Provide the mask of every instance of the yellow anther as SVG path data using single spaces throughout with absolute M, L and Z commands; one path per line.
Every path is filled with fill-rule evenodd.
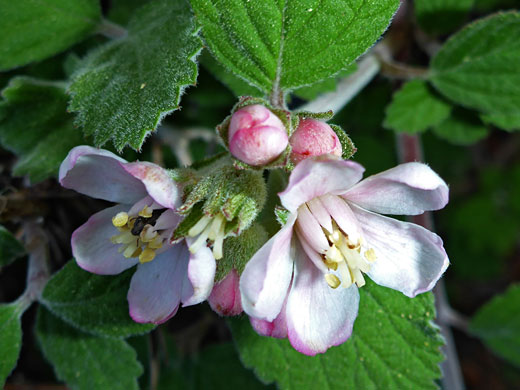
M 365 251 L 364 255 L 366 259 L 370 262 L 376 261 L 377 257 L 375 253 L 375 250 L 372 248 L 371 248 L 366 251 Z
M 333 270 L 336 271 L 338 267 L 338 263 L 337 262 L 329 261 L 326 258 L 324 261 L 325 264 L 328 268 Z
M 137 248 L 134 252 L 131 257 L 134 258 L 139 257 L 142 252 L 142 250 L 139 246 L 139 248 Z
M 158 236 L 157 232 L 153 230 L 153 226 L 149 224 L 146 224 L 140 234 L 140 237 L 141 241 L 145 242 L 149 242 L 153 240 Z
M 325 274 L 324 276 L 327 283 L 331 288 L 335 289 L 340 286 L 341 282 L 339 278 L 333 274 Z
M 145 218 L 149 218 L 152 216 L 153 210 L 149 207 L 145 205 L 143 209 L 138 213 L 138 215 Z
M 110 237 L 110 241 L 115 244 L 128 244 L 136 240 L 136 237 L 132 235 L 130 231 L 124 231 L 117 235 Z
M 344 260 L 343 256 L 338 248 L 334 245 L 332 245 L 326 252 L 325 257 L 326 255 L 326 260 L 330 261 L 331 262 L 337 262 L 335 263 L 343 262 Z
M 158 249 L 162 247 L 163 245 L 163 239 L 159 236 L 157 236 L 154 240 L 148 243 L 148 248 L 154 249 Z
M 112 219 L 112 222 L 115 227 L 122 227 L 126 225 L 128 221 L 129 217 L 127 213 L 125 212 L 119 212 L 119 213 L 115 215 Z
M 155 250 L 149 248 L 145 248 L 139 256 L 139 259 L 140 263 L 146 263 L 152 261 L 155 257 L 156 255 Z

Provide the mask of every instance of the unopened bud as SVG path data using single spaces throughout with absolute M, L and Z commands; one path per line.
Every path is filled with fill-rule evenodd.
M 208 299 L 208 301 L 212 309 L 219 314 L 225 316 L 234 316 L 240 314 L 242 311 L 241 298 L 239 288 L 239 276 L 236 270 L 232 269 L 224 279 L 214 285 L 212 292 Z
M 247 164 L 254 166 L 261 166 L 273 161 L 286 149 L 288 142 L 288 136 L 285 127 L 280 119 L 267 108 L 258 104 L 243 107 L 238 110 L 232 115 L 228 132 L 229 148 L 232 155 L 236 158 Z
M 300 121 L 297 129 L 290 138 L 290 143 L 292 148 L 291 159 L 295 164 L 309 157 L 326 154 L 330 154 L 342 157 L 342 147 L 339 138 L 331 127 L 324 122 L 311 118 L 307 118 Z

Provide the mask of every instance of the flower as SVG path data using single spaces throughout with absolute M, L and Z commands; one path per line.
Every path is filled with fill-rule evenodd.
M 222 280 L 214 285 L 213 290 L 208 299 L 208 302 L 213 310 L 223 316 L 234 316 L 240 314 L 242 310 L 241 300 L 239 288 L 239 277 L 238 272 L 233 268 Z
M 297 129 L 292 135 L 289 141 L 292 148 L 291 159 L 295 164 L 309 157 L 327 154 L 332 154 L 338 157 L 342 157 L 342 147 L 339 138 L 331 127 L 325 122 L 310 118 L 305 118 L 300 121 Z
M 264 106 L 257 104 L 245 106 L 233 113 L 229 126 L 228 134 L 229 148 L 232 155 L 236 158 L 247 164 L 254 166 L 259 166 L 267 164 L 276 159 L 286 148 L 288 144 L 288 137 L 286 129 L 282 122 L 277 116 Z
M 398 290 L 411 297 L 432 289 L 449 264 L 441 238 L 420 226 L 386 217 L 379 214 L 414 215 L 444 207 L 448 200 L 448 188 L 444 181 L 426 165 L 414 162 L 401 165 L 360 181 L 365 168 L 355 162 L 339 160 L 330 155 L 325 158 L 310 158 L 299 163 L 291 174 L 287 189 L 279 194 L 283 206 L 290 212 L 286 224 L 249 261 L 241 277 L 240 288 L 244 311 L 252 317 L 253 326 L 261 334 L 288 338 L 295 349 L 308 355 L 325 352 L 331 346 L 340 344 L 350 337 L 358 309 L 359 296 L 358 289 L 365 284 L 364 273 L 380 285 Z
M 154 164 L 146 162 L 130 163 L 108 151 L 87 146 L 79 146 L 72 149 L 60 166 L 59 178 L 62 186 L 96 198 L 107 200 L 118 204 L 96 213 L 73 233 L 71 241 L 72 251 L 78 265 L 89 272 L 105 275 L 118 274 L 138 264 L 137 269 L 132 278 L 127 298 L 131 317 L 137 322 L 162 323 L 173 316 L 181 303 L 185 306 L 200 303 L 208 297 L 212 289 L 215 272 L 215 260 L 209 248 L 202 248 L 195 254 L 190 254 L 185 240 L 173 246 L 168 239 L 181 219 L 175 212 L 181 201 L 181 191 L 165 170 Z

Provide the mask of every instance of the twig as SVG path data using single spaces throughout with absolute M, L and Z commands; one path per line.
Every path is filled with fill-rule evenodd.
M 39 298 L 50 276 L 47 263 L 49 255 L 48 241 L 45 233 L 38 222 L 25 222 L 24 229 L 26 248 L 29 254 L 29 263 L 27 277 L 27 284 L 25 292 L 19 297 L 17 301 L 19 308 L 22 313 L 35 301 Z
M 113 39 L 117 39 L 124 38 L 128 35 L 128 31 L 124 28 L 106 19 L 103 19 L 97 28 L 97 33 L 101 34 L 108 38 Z
M 437 318 L 442 334 L 446 341 L 445 345 L 442 348 L 446 358 L 441 364 L 441 368 L 443 373 L 442 383 L 445 390 L 462 390 L 465 388 L 457 353 L 451 331 L 449 326 L 454 326 L 460 329 L 467 330 L 467 321 L 450 307 L 447 298 L 443 279 L 440 279 L 433 291 L 436 299 Z M 422 145 L 418 135 L 399 134 L 397 137 L 397 145 L 399 160 L 402 162 L 423 161 L 423 156 Z M 434 228 L 431 213 L 426 212 L 421 215 L 416 216 L 412 218 L 412 222 L 420 225 L 433 232 Z

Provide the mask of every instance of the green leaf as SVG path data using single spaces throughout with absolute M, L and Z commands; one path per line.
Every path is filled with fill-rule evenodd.
M 462 109 L 455 109 L 451 116 L 433 129 L 434 133 L 440 137 L 454 144 L 463 145 L 470 145 L 484 138 L 488 135 L 489 131 L 475 115 Z
M 101 12 L 99 0 L 48 0 L 44 1 L 32 0 L 0 0 L 0 55 L 0 70 L 6 70 L 44 59 L 58 53 L 79 42 L 95 31 L 101 17 Z
M 492 124 L 498 127 L 507 131 L 516 131 L 520 130 L 520 113 L 518 112 L 507 114 L 485 114 L 481 115 L 481 118 L 485 123 Z
M 376 285 L 369 281 L 366 286 L 360 289 L 361 298 L 359 315 L 355 323 L 352 337 L 346 343 L 330 349 L 327 353 L 311 357 L 301 354 L 292 348 L 287 340 L 283 340 L 258 336 L 252 329 L 247 319 L 230 319 L 229 322 L 243 362 L 248 367 L 254 368 L 257 375 L 266 382 L 276 381 L 280 389 L 306 389 L 311 382 L 316 389 L 422 389 L 437 389 L 435 382 L 441 375 L 438 365 L 443 357 L 439 349 L 442 343 L 438 328 L 431 322 L 435 315 L 434 301 L 431 293 L 423 294 L 413 299 L 408 298 L 398 292 Z
M 19 308 L 14 304 L 10 304 L 8 305 L 0 305 L 0 387 L 3 387 L 6 379 L 16 365 L 20 353 L 22 338 L 22 333 Z
M 329 78 L 344 69 L 369 48 L 384 32 L 399 5 L 398 0 L 327 0 L 319 2 L 309 0 L 301 1 L 279 0 L 275 2 L 265 2 L 241 0 L 191 0 L 192 7 L 203 29 L 205 40 L 213 54 L 228 70 L 267 93 L 278 93 L 282 90 L 290 90 Z
M 508 12 L 496 14 L 473 23 L 469 25 L 448 40 L 434 58 L 431 65 L 431 80 L 437 89 L 444 95 L 460 105 L 481 111 L 486 114 L 501 115 L 508 115 L 517 114 L 520 103 L 520 47 L 520 12 Z
M 40 300 L 51 312 L 69 324 L 85 332 L 101 336 L 120 338 L 148 332 L 155 327 L 150 324 L 140 324 L 133 321 L 128 313 L 128 304 L 126 298 L 130 280 L 134 270 L 129 270 L 117 276 L 103 276 L 90 273 L 79 268 L 74 261 L 70 261 L 47 283 Z
M 387 106 L 385 119 L 383 125 L 387 128 L 394 130 L 398 132 L 413 133 L 423 132 L 431 127 L 439 124 L 449 116 L 451 109 L 451 105 L 438 96 L 429 87 L 425 81 L 417 80 L 407 82 L 399 91 L 394 94 L 392 102 Z
M 37 182 L 58 174 L 59 166 L 71 148 L 77 145 L 85 143 L 81 132 L 73 126 L 73 117 L 66 112 L 68 98 L 63 84 L 59 82 L 51 82 L 25 77 L 14 77 L 2 92 L 3 99 L 0 103 L 0 143 L 6 148 L 18 155 L 18 159 L 13 171 L 15 175 L 29 175 L 32 182 Z
M 40 306 L 38 313 L 36 327 L 36 334 L 45 357 L 54 367 L 57 377 L 67 383 L 72 389 L 85 390 L 99 389 L 124 390 L 138 389 L 137 379 L 142 373 L 142 368 L 136 359 L 136 352 L 123 340 L 101 338 L 80 332 L 72 328 Z
M 420 26 L 429 33 L 440 34 L 449 33 L 458 27 L 467 17 L 469 12 L 473 6 L 475 0 L 415 0 L 414 5 L 415 13 Z
M 170 112 L 179 108 L 180 97 L 186 86 L 195 84 L 197 75 L 197 66 L 194 59 L 202 47 L 200 39 L 195 34 L 197 30 L 188 5 L 184 0 L 158 0 L 145 5 L 135 13 L 128 26 L 128 36 L 108 43 L 91 53 L 84 59 L 82 68 L 74 75 L 70 89 L 72 97 L 69 109 L 78 112 L 77 123 L 83 126 L 86 134 L 94 136 L 95 145 L 100 146 L 111 139 L 118 150 L 122 149 L 128 144 L 136 150 L 140 148 L 146 136 L 156 128 L 161 118 Z
M 520 366 L 520 284 L 513 285 L 503 294 L 497 296 L 480 308 L 471 321 L 469 328 L 470 332 L 479 337 L 496 353 L 515 365 Z
M 0 268 L 10 264 L 15 260 L 25 254 L 25 250 L 23 245 L 7 230 L 4 226 L 0 225 Z

